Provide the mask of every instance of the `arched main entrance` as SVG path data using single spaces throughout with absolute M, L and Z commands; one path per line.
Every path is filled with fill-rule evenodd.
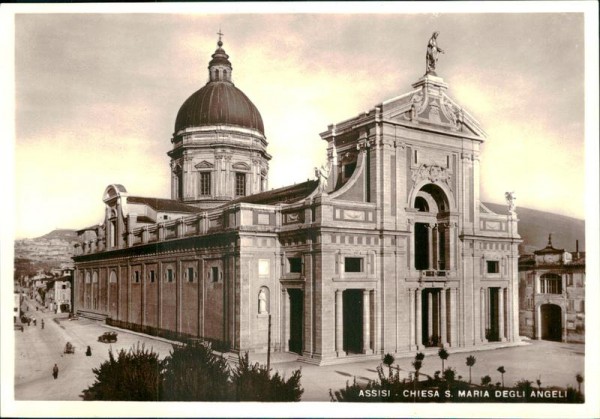
M 560 306 L 553 304 L 543 304 L 540 309 L 541 317 L 541 338 L 545 340 L 558 341 L 562 341 L 562 315 Z

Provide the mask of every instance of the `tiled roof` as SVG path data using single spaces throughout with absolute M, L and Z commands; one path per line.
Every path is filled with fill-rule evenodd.
M 127 199 L 127 203 L 132 204 L 144 204 L 149 206 L 157 211 L 168 212 L 191 213 L 195 213 L 202 212 L 201 209 L 190 205 L 184 204 L 178 201 L 169 199 L 153 198 L 130 196 Z
M 318 184 L 318 180 L 308 180 L 308 181 L 294 185 L 284 187 L 243 197 L 230 201 L 222 206 L 238 203 L 267 204 L 290 203 L 298 201 L 307 197 L 314 191 Z

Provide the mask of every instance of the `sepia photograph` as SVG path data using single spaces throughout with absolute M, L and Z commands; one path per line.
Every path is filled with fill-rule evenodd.
M 402 2 L 3 5 L 0 12 L 3 99 L 1 106 L 3 215 L 1 228 L 2 366 L 2 416 L 295 417 L 594 417 L 599 415 L 598 392 L 598 279 L 598 3 L 585 1 L 568 3 Z

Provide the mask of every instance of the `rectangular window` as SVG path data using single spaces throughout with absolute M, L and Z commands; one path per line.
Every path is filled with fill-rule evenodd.
M 111 221 L 110 224 L 110 240 L 111 248 L 117 247 L 116 246 L 117 241 L 116 232 L 117 230 L 116 225 L 116 221 Z
M 166 278 L 167 282 L 173 282 L 173 270 L 170 268 L 169 267 L 166 271 Z
M 568 286 L 572 286 L 573 284 L 573 274 L 571 273 L 567 275 L 567 284 Z
M 188 267 L 187 274 L 187 278 L 188 282 L 193 282 L 194 278 L 194 271 L 193 267 Z
M 235 180 L 235 190 L 236 196 L 245 196 L 246 194 L 246 175 L 243 173 L 236 173 Z
M 155 272 L 154 270 L 150 270 L 149 275 L 150 282 L 153 283 L 155 282 Z
M 447 155 L 446 158 L 446 167 L 449 168 L 450 168 L 450 156 Z
M 414 163 L 417 164 L 418 162 L 418 154 L 417 150 L 414 150 Z
M 363 272 L 364 263 L 363 262 L 363 258 L 359 257 L 346 257 L 345 260 L 345 272 Z
M 487 273 L 499 273 L 499 261 L 487 261 Z
M 211 281 L 214 282 L 218 282 L 219 278 L 219 271 L 218 267 L 212 267 L 211 270 Z
M 289 272 L 292 273 L 301 273 L 302 271 L 302 259 L 299 257 L 291 257 L 293 258 L 288 258 L 289 268 Z
M 134 281 L 135 283 L 139 283 L 140 281 L 140 272 L 138 271 L 134 271 Z
M 209 172 L 201 172 L 200 175 L 200 195 L 203 196 L 210 196 L 211 194 L 211 173 Z

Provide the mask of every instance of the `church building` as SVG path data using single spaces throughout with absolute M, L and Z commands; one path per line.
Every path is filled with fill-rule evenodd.
M 232 65 L 220 39 L 208 67 L 208 83 L 185 100 L 177 115 L 170 148 L 171 199 L 140 197 L 118 184 L 108 185 L 103 194 L 106 215 L 99 225 L 79 230 L 80 243 L 75 256 L 75 310 L 81 315 L 105 320 L 112 325 L 177 339 L 201 338 L 234 352 L 266 352 L 270 320 L 272 350 L 297 353 L 303 361 L 320 364 L 335 363 L 349 357 L 379 356 L 384 353 L 405 353 L 437 346 L 454 347 L 493 346 L 492 342 L 516 342 L 519 336 L 517 216 L 510 193 L 506 213 L 495 214 L 479 202 L 480 148 L 487 135 L 472 114 L 451 98 L 448 84 L 435 73 L 435 35 L 428 46 L 426 73 L 405 92 L 344 121 L 329 125 L 320 135 L 327 144 L 327 166 L 315 170 L 316 179 L 277 189 L 267 188 L 270 156 L 261 113 L 233 82 Z

